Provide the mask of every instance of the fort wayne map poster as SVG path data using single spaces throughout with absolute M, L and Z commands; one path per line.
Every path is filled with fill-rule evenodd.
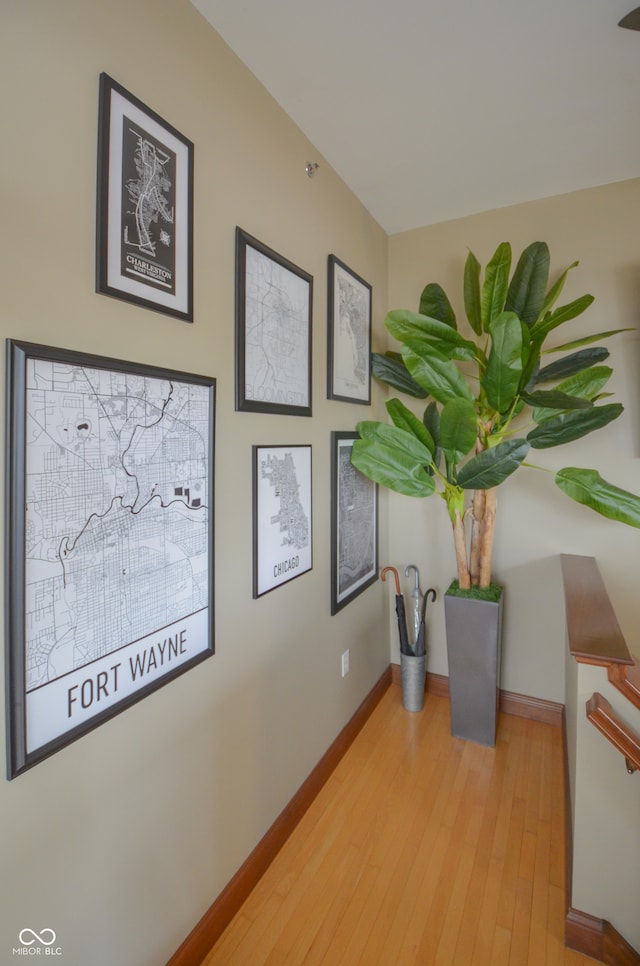
M 11 468 L 8 517 L 10 778 L 213 653 L 213 494 L 215 379 L 40 346 L 9 341 L 8 464 Z

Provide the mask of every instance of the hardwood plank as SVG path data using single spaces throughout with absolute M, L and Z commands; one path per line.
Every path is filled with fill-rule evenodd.
M 563 754 L 559 727 L 501 713 L 495 750 L 450 737 L 447 697 L 428 693 L 423 712 L 413 715 L 402 710 L 399 687 L 390 688 L 265 874 L 201 965 L 213 966 L 451 966 L 545 963 L 549 966 L 584 966 L 594 961 L 563 947 L 564 893 L 560 856 L 564 852 Z

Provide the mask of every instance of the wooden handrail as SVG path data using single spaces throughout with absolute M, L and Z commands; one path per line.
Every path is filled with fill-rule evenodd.
M 614 664 L 633 665 L 633 660 L 622 633 L 595 559 L 587 556 L 562 554 L 561 559 L 567 617 L 567 629 L 570 652 L 579 663 L 587 663 L 605 667 Z
M 627 771 L 631 774 L 640 768 L 640 740 L 616 716 L 609 702 L 598 692 L 594 692 L 586 704 L 587 719 L 624 755 Z
M 633 704 L 640 709 L 640 662 L 636 659 L 632 666 L 616 664 L 608 666 L 607 671 L 608 680 Z
M 561 562 L 565 596 L 567 633 L 570 652 L 577 662 L 606 667 L 609 681 L 636 707 L 640 709 L 640 661 L 631 654 L 622 633 L 595 559 L 588 556 L 561 554 Z

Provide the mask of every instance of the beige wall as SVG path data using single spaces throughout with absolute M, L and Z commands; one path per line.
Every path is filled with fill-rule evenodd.
M 617 717 L 636 735 L 640 733 L 640 710 L 634 707 L 608 682 L 605 669 L 573 662 L 575 668 L 568 672 L 569 684 L 567 691 L 567 722 L 572 741 L 569 745 L 569 756 L 573 764 L 572 784 L 573 842 L 572 907 L 609 921 L 634 949 L 640 949 L 640 923 L 638 915 L 638 902 L 640 894 L 640 836 L 638 832 L 638 816 L 640 812 L 640 784 L 638 773 L 631 775 L 627 773 L 623 758 L 587 719 L 584 710 L 586 703 L 596 691 L 610 702 Z
M 385 419 L 381 392 L 375 388 L 373 409 L 326 401 L 326 256 L 333 251 L 373 284 L 376 348 L 385 345 L 381 321 L 388 306 L 415 305 L 424 282 L 435 278 L 455 293 L 468 244 L 484 263 L 499 240 L 509 238 L 517 248 L 538 237 L 550 241 L 554 268 L 582 260 L 568 286 L 569 297 L 590 288 L 598 300 L 584 320 L 590 331 L 638 322 L 637 216 L 640 181 L 500 211 L 386 239 L 378 225 L 186 0 L 112 0 L 107 4 L 77 0 L 26 0 L 4 5 L 0 47 L 0 113 L 4 123 L 0 325 L 4 336 L 213 375 L 218 379 L 216 458 L 216 656 L 16 779 L 0 783 L 1 961 L 7 960 L 21 928 L 54 928 L 69 964 L 157 966 L 172 953 L 273 821 L 382 672 L 397 650 L 387 588 L 375 585 L 335 617 L 329 617 L 329 431 L 352 428 L 365 413 Z M 195 142 L 195 322 L 193 326 L 94 293 L 94 220 L 98 74 L 106 71 Z M 564 629 L 557 552 L 595 554 L 632 647 L 639 535 L 590 516 L 555 492 L 551 479 L 530 473 L 504 487 L 496 551 L 496 576 L 507 584 L 505 688 L 562 701 Z M 314 274 L 313 419 L 234 413 L 233 373 L 234 230 L 237 223 Z M 257 601 L 251 599 L 251 444 L 276 442 L 313 444 L 314 567 L 311 572 Z M 423 585 L 444 590 L 454 566 L 442 508 L 381 495 L 381 563 L 420 564 Z M 610 432 L 572 446 L 571 463 L 597 464 L 616 483 L 637 490 L 639 438 L 638 343 L 635 332 L 612 343 L 618 393 L 629 408 Z M 430 670 L 447 673 L 440 602 L 432 611 Z M 340 679 L 340 654 L 351 650 L 351 673 Z M 322 163 L 313 181 L 303 171 L 310 159 Z
M 333 618 L 329 606 L 330 538 L 330 431 L 353 428 L 363 413 L 384 414 L 377 388 L 372 409 L 326 400 L 326 258 L 333 252 L 373 284 L 375 326 L 380 329 L 387 303 L 387 238 L 327 164 L 186 0 L 24 1 L 3 4 L 0 37 L 0 113 L 3 123 L 0 329 L 3 336 L 216 376 L 218 381 L 216 459 L 216 656 L 12 781 L 0 780 L 0 962 L 9 962 L 21 928 L 52 928 L 69 966 L 158 966 L 172 954 L 283 808 L 388 665 L 387 596 L 376 584 Z M 94 293 L 94 231 L 98 77 L 104 70 L 195 142 L 195 323 L 191 325 Z M 239 225 L 314 275 L 313 419 L 234 413 L 234 230 Z M 300 442 L 313 446 L 313 570 L 258 600 L 252 600 L 251 445 Z M 342 680 L 340 654 L 350 647 L 351 673 Z M 313 181 L 304 172 L 309 160 L 322 165 Z
M 570 273 L 561 301 L 568 301 L 588 291 L 595 295 L 595 303 L 583 316 L 558 330 L 556 345 L 585 334 L 629 326 L 634 329 L 609 341 L 614 376 L 608 386 L 626 406 L 623 416 L 608 428 L 559 449 L 530 452 L 529 461 L 553 470 L 566 466 L 594 467 L 611 483 L 636 492 L 640 491 L 640 398 L 638 374 L 640 367 L 640 273 L 637 226 L 640 203 L 640 179 L 494 211 L 398 235 L 389 239 L 389 306 L 416 309 L 423 286 L 430 281 L 441 282 L 463 321 L 462 274 L 468 247 L 485 266 L 500 241 L 511 241 L 516 257 L 534 239 L 549 242 L 553 276 L 577 259 L 581 264 Z M 562 552 L 595 556 L 631 650 L 640 653 L 640 639 L 637 629 L 637 566 L 640 555 L 640 532 L 608 521 L 573 503 L 556 488 L 551 474 L 522 468 L 500 488 L 493 574 L 506 587 L 502 686 L 509 691 L 564 702 L 564 614 L 558 554 Z M 432 583 L 443 593 L 454 573 L 454 558 L 447 517 L 441 499 L 415 500 L 394 495 L 390 499 L 390 562 L 419 564 L 425 587 Z M 431 612 L 429 669 L 437 673 L 448 673 L 441 601 Z

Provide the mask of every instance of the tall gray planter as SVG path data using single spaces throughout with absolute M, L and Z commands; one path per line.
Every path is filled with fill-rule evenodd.
M 449 678 L 449 689 L 451 713 L 451 728 L 453 736 L 495 747 L 500 676 L 501 641 L 503 593 L 498 602 L 470 599 L 444 594 Z

